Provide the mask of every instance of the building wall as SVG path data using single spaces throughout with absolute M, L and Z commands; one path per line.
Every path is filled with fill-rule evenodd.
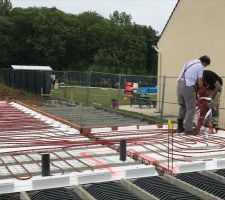
M 158 76 L 178 76 L 185 62 L 191 59 L 198 58 L 203 55 L 208 55 L 211 59 L 211 65 L 207 68 L 216 72 L 225 77 L 225 11 L 225 0 L 180 0 L 160 39 L 158 43 L 158 47 L 160 51 L 160 62 L 158 68 Z M 166 85 L 167 89 L 166 90 L 165 101 L 176 102 L 176 79 L 172 80 L 170 79 Z M 177 105 L 171 106 L 165 105 L 165 113 L 177 112 Z

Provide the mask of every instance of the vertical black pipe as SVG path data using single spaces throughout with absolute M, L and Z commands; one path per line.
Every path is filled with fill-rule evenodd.
M 42 176 L 50 176 L 50 154 L 42 154 Z
M 120 160 L 122 161 L 126 161 L 126 140 L 125 139 L 121 139 L 120 142 L 120 149 L 119 147 L 120 151 Z

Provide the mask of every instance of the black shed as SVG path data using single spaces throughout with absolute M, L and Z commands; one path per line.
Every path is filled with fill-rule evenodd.
M 49 66 L 35 66 L 15 65 L 11 65 L 9 69 L 6 71 L 5 76 L 5 82 L 8 86 L 13 87 L 19 89 L 23 89 L 28 92 L 39 94 L 42 92 L 45 94 L 49 94 L 50 93 L 51 85 L 51 75 L 53 71 L 53 69 Z

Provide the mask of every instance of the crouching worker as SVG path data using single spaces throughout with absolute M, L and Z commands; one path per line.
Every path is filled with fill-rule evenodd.
M 214 128 L 218 129 L 219 128 L 218 124 L 219 114 L 220 98 L 222 89 L 223 82 L 220 76 L 215 73 L 215 72 L 208 70 L 204 70 L 203 75 L 203 79 L 205 86 L 208 91 L 211 98 L 212 98 L 213 104 L 212 113 L 213 121 L 212 123 Z
M 196 108 L 196 98 L 195 87 L 197 83 L 199 88 L 203 88 L 203 83 L 202 79 L 203 75 L 203 69 L 210 64 L 210 58 L 207 56 L 203 56 L 198 59 L 192 60 L 186 63 L 183 68 L 178 78 L 177 85 L 177 95 L 179 107 L 179 111 L 177 121 L 178 125 L 177 130 L 178 133 L 185 132 L 186 135 L 194 135 L 198 134 L 199 130 L 193 129 L 193 120 Z M 184 121 L 184 126 L 183 124 Z

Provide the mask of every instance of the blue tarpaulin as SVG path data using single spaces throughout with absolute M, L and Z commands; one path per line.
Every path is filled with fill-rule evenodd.
M 157 86 L 153 86 L 155 87 L 142 87 L 138 88 L 137 92 L 140 93 L 157 93 Z

